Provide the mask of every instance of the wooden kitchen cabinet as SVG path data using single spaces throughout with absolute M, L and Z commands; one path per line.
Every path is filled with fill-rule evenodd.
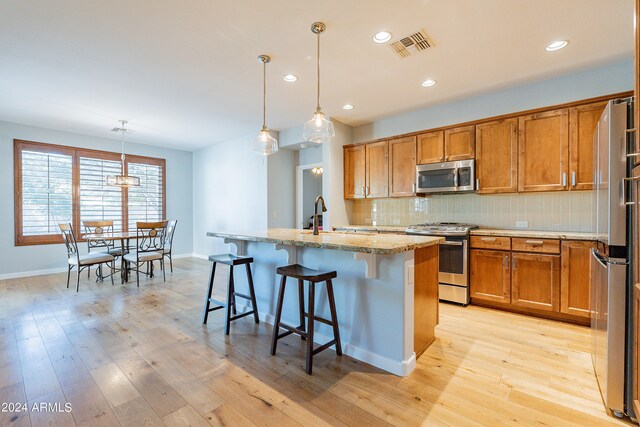
M 482 194 L 489 194 L 518 192 L 518 120 L 514 118 L 476 125 L 476 165 L 477 193 Z
M 593 137 L 600 117 L 606 106 L 606 102 L 598 103 L 575 107 L 570 109 L 569 114 L 569 129 L 570 134 L 569 151 L 569 188 L 572 190 L 589 190 L 593 189 Z
M 471 298 L 503 303 L 511 303 L 510 257 L 510 253 L 506 251 L 487 250 L 479 249 L 470 249 L 470 294 Z
M 519 117 L 518 130 L 519 164 L 518 171 L 518 188 L 519 192 L 544 191 L 559 191 L 567 189 L 568 183 L 569 137 L 569 113 L 567 109 L 559 109 L 541 113 L 527 115 Z
M 444 131 L 436 131 L 421 134 L 417 136 L 417 164 L 422 164 L 439 163 L 444 161 Z
M 416 136 L 394 139 L 389 141 L 389 196 L 394 197 L 411 196 L 415 195 L 416 173 Z
M 366 188 L 365 177 L 366 173 L 365 162 L 366 158 L 364 145 L 354 146 L 344 148 L 344 199 L 356 199 L 365 198 L 365 186 Z
M 582 241 L 563 241 L 561 247 L 561 257 L 560 312 L 584 317 L 590 319 L 591 264 L 592 260 L 591 250 L 595 247 L 595 243 Z
M 368 198 L 375 198 L 388 197 L 389 193 L 388 188 L 389 181 L 388 166 L 388 141 L 382 141 L 365 145 L 365 179 L 366 191 L 365 196 Z
M 444 130 L 444 153 L 445 161 L 453 161 L 471 159 L 475 157 L 475 125 L 470 125 Z
M 514 253 L 512 255 L 511 288 L 511 301 L 513 305 L 547 311 L 559 311 L 560 289 L 560 256 L 534 253 Z

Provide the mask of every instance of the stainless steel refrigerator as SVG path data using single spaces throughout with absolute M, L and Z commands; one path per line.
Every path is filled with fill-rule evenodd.
M 631 284 L 629 263 L 631 254 L 630 224 L 631 212 L 631 177 L 632 157 L 626 155 L 630 152 L 629 133 L 632 103 L 630 99 L 609 101 L 600 119 L 594 137 L 594 229 L 598 240 L 597 247 L 592 252 L 591 323 L 593 334 L 593 356 L 594 368 L 604 403 L 617 416 L 631 415 L 631 406 L 627 401 L 627 388 L 630 382 L 627 366 L 630 359 L 629 351 L 630 297 Z

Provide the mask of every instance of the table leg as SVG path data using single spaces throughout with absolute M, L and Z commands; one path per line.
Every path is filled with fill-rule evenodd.
M 125 239 L 121 239 L 121 253 L 122 251 L 121 260 L 121 284 L 124 284 L 126 279 L 125 264 L 124 258 L 125 252 Z

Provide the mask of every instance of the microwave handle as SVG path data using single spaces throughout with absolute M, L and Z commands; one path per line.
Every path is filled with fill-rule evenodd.
M 454 187 L 458 187 L 459 186 L 458 179 L 458 168 L 454 168 L 453 172 L 454 174 Z

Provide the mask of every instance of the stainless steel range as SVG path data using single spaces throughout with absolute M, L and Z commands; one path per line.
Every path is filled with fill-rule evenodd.
M 405 233 L 413 235 L 440 236 L 445 237 L 446 241 L 439 246 L 439 296 L 440 300 L 455 302 L 466 306 L 469 302 L 469 274 L 468 270 L 469 248 L 469 231 L 478 227 L 474 225 L 457 223 L 426 223 L 424 224 L 410 225 L 405 229 Z

